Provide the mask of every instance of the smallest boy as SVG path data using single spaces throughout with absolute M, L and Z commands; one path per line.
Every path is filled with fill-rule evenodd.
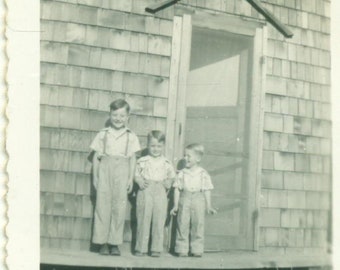
M 197 257 L 201 257 L 204 250 L 204 224 L 205 208 L 209 214 L 215 214 L 216 210 L 211 205 L 211 191 L 213 187 L 210 177 L 206 170 L 199 166 L 201 160 L 204 154 L 204 147 L 200 144 L 190 144 L 185 149 L 185 153 L 184 158 L 186 162 L 184 169 L 180 171 L 174 185 L 175 190 L 174 195 L 174 206 L 170 213 L 175 216 L 178 210 L 177 222 L 175 251 L 179 257 L 184 257 L 188 256 L 189 251 L 192 256 Z
M 127 198 L 127 193 L 132 192 L 134 174 L 136 163 L 136 159 L 135 152 L 140 151 L 140 146 L 138 138 L 126 125 L 129 117 L 130 107 L 128 103 L 122 99 L 114 100 L 110 105 L 109 126 L 99 131 L 92 143 L 90 147 L 95 153 L 93 159 L 93 183 L 97 191 L 94 218 L 93 242 L 101 245 L 99 253 L 102 255 L 113 255 L 120 256 L 120 251 L 118 245 L 122 244 Z

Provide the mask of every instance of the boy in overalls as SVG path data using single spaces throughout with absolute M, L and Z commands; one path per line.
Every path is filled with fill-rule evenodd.
M 175 175 L 174 169 L 169 160 L 166 159 L 163 155 L 165 140 L 165 136 L 161 131 L 155 130 L 148 133 L 148 155 L 141 158 L 137 161 L 137 164 L 135 180 L 139 187 L 140 188 L 137 195 L 137 236 L 135 250 L 135 256 L 146 256 L 148 249 L 150 234 L 150 227 L 152 227 L 151 236 L 152 240 L 151 247 L 151 257 L 159 257 L 163 249 L 163 245 L 164 229 L 167 211 L 167 196 L 166 189 L 169 189 L 172 185 Z
M 103 129 L 97 134 L 90 147 L 91 149 L 95 151 L 93 159 L 93 184 L 97 191 L 94 218 L 93 242 L 101 245 L 99 253 L 103 255 L 120 255 L 120 251 L 118 247 L 123 241 L 123 235 L 127 197 L 127 193 L 132 192 L 134 174 L 136 163 L 136 159 L 135 152 L 140 151 L 140 146 L 138 138 L 126 125 L 129 116 L 130 106 L 125 100 L 120 99 L 113 101 L 110 105 L 110 123 L 109 127 Z
M 187 257 L 190 250 L 190 254 L 195 257 L 201 257 L 204 250 L 204 222 L 205 208 L 209 214 L 215 214 L 216 210 L 211 205 L 211 197 L 210 193 L 213 188 L 210 176 L 199 164 L 204 153 L 204 147 L 199 144 L 191 144 L 186 147 L 184 156 L 186 163 L 184 169 L 180 171 L 174 184 L 175 191 L 174 194 L 174 206 L 170 213 L 175 216 L 178 210 L 177 220 L 175 252 L 181 257 Z M 190 235 L 190 244 L 189 241 L 189 233 Z

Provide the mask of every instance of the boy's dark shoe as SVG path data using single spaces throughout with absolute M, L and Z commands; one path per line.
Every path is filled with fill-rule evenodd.
M 111 255 L 116 256 L 120 256 L 121 254 L 120 250 L 119 250 L 118 246 L 114 245 L 113 245 L 111 249 Z
M 200 253 L 193 253 L 192 256 L 197 258 L 202 257 L 202 254 Z
M 161 253 L 159 252 L 151 252 L 151 257 L 160 257 Z
M 138 252 L 140 251 L 135 251 L 134 255 L 136 256 L 143 257 L 141 256 L 146 256 L 146 253 Z
M 100 255 L 108 255 L 110 254 L 108 245 L 107 244 L 103 244 L 100 249 L 99 252 Z

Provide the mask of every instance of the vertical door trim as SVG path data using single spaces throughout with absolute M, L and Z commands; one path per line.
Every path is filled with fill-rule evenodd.
M 175 129 L 174 143 L 175 141 L 174 150 L 174 161 L 177 162 L 179 158 L 181 158 L 183 154 L 182 152 L 184 147 L 184 139 L 183 132 L 185 129 L 186 107 L 186 91 L 188 74 L 190 66 L 191 43 L 192 35 L 192 31 L 191 16 L 184 14 L 182 21 L 182 35 L 181 40 L 182 42 L 181 47 L 180 60 L 178 82 L 177 103 L 176 118 L 175 125 Z
M 251 125 L 250 129 L 252 134 L 250 144 L 250 157 L 251 163 L 249 167 L 249 176 L 255 175 L 254 181 L 249 181 L 250 184 L 249 189 L 249 197 L 251 204 L 249 209 L 250 213 L 247 213 L 252 220 L 248 224 L 252 233 L 252 236 L 248 243 L 253 246 L 253 250 L 257 251 L 259 248 L 259 233 L 260 215 L 260 206 L 261 188 L 262 166 L 263 139 L 264 117 L 265 95 L 266 62 L 265 60 L 267 39 L 267 29 L 264 25 L 264 27 L 256 29 L 256 33 L 254 39 L 254 53 L 252 89 L 251 102 Z
M 175 128 L 176 126 L 177 98 L 179 75 L 179 71 L 181 58 L 182 30 L 182 17 L 178 16 L 174 16 L 173 28 L 172 45 L 171 56 L 170 73 L 168 95 L 167 123 L 166 132 L 166 156 L 173 161 L 174 157 Z

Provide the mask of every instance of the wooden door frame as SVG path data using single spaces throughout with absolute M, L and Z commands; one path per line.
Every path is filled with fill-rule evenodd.
M 259 219 L 262 165 L 263 133 L 264 110 L 265 98 L 265 88 L 266 66 L 265 60 L 267 37 L 267 30 L 264 22 L 254 21 L 248 21 L 236 16 L 210 14 L 205 12 L 197 12 L 191 15 L 187 14 L 174 17 L 171 61 L 168 104 L 167 137 L 166 155 L 176 164 L 183 154 L 184 142 L 186 100 L 186 86 L 190 63 L 192 25 L 215 30 L 222 30 L 236 34 L 251 36 L 254 38 L 253 47 L 253 56 L 251 100 L 251 108 L 250 131 L 252 135 L 250 138 L 248 176 L 255 176 L 255 181 L 248 181 L 248 215 L 247 234 L 248 238 L 247 243 L 247 249 L 252 250 L 258 250 L 259 244 Z

